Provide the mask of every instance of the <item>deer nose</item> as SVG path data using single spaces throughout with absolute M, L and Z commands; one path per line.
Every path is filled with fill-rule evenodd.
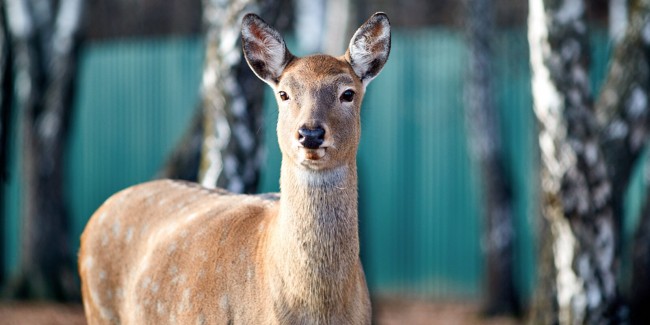
M 315 149 L 319 148 L 324 141 L 325 131 L 322 127 L 318 126 L 312 129 L 304 126 L 299 128 L 298 133 L 299 134 L 298 139 L 301 144 L 306 148 L 311 149 Z

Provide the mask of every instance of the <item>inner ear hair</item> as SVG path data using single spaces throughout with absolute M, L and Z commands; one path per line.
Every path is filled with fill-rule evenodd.
M 258 16 L 254 14 L 248 14 L 243 18 L 242 25 L 242 45 L 245 57 L 250 67 L 259 78 L 268 83 L 277 84 L 278 78 L 281 74 L 283 70 L 293 57 L 287 48 L 284 40 L 279 32 L 266 23 Z
M 347 52 L 346 57 L 357 75 L 365 84 L 378 75 L 388 58 L 390 51 L 391 44 L 390 25 L 388 18 L 384 13 L 376 13 L 371 17 L 357 30 L 352 38 Z

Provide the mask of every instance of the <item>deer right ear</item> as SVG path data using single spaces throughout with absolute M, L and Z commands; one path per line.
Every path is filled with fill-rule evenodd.
M 368 19 L 355 33 L 352 38 L 347 52 L 345 56 L 357 76 L 361 79 L 364 86 L 377 76 L 383 67 L 387 60 L 390 52 L 391 42 L 390 24 L 386 14 L 378 12 Z
M 242 26 L 242 45 L 245 58 L 250 67 L 258 77 L 270 85 L 273 86 L 277 85 L 279 77 L 288 63 L 290 62 L 293 56 L 288 50 L 284 41 L 279 32 L 274 29 L 263 21 L 259 16 L 250 13 L 243 17 Z

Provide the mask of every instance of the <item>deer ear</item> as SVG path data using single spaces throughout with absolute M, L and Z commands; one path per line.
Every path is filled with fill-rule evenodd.
M 279 32 L 274 29 L 263 21 L 259 16 L 250 13 L 243 17 L 242 26 L 242 44 L 244 55 L 249 66 L 260 79 L 273 86 L 277 85 L 279 77 L 286 66 L 294 56 L 288 50 L 284 41 Z
M 390 26 L 389 20 L 386 14 L 379 12 L 370 17 L 355 33 L 350 42 L 348 50 L 345 56 L 358 77 L 362 80 L 364 87 L 377 76 L 383 67 L 387 60 L 390 52 L 391 43 Z

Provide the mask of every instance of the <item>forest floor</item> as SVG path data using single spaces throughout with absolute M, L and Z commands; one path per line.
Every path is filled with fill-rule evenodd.
M 479 315 L 478 306 L 470 304 L 443 302 L 396 300 L 383 300 L 375 303 L 374 307 L 376 324 L 381 325 L 430 325 L 445 324 L 460 325 L 464 324 L 481 325 L 512 325 L 520 323 L 515 318 L 499 317 L 485 318 Z M 86 324 L 82 306 L 77 304 L 31 303 L 12 303 L 0 302 L 0 325 L 79 325 Z

